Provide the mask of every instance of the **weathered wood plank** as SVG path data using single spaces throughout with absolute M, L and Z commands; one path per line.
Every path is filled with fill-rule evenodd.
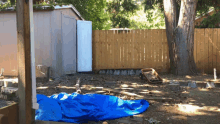
M 19 124 L 30 124 L 34 122 L 35 120 L 35 111 L 32 107 L 32 94 L 31 65 L 31 43 L 30 38 L 31 40 L 30 23 L 30 12 L 29 3 L 31 7 L 33 1 L 29 1 L 27 4 L 25 1 L 21 0 L 16 2 L 16 6 L 17 28 L 17 44 L 18 52 L 17 56 L 18 68 L 18 85 L 19 91 L 18 89 L 19 103 Z
M 209 31 L 209 33 L 208 36 L 209 34 L 208 39 L 209 37 L 208 42 L 208 73 L 210 73 L 210 75 L 213 71 L 213 29 L 208 29 Z
M 140 49 L 140 64 L 141 62 L 140 67 L 141 68 L 145 68 L 145 48 L 144 50 L 145 46 L 145 30 L 141 30 L 141 34 L 140 38 L 141 36 Z
M 126 29 L 124 36 L 124 68 L 128 68 L 126 69 L 130 68 L 128 65 L 128 61 L 129 63 L 128 58 L 128 45 L 129 41 L 128 36 L 128 32 Z
M 205 29 L 205 33 L 203 34 L 205 34 L 204 49 L 204 53 L 203 57 L 204 63 L 204 71 L 207 73 L 209 70 L 209 64 L 208 66 L 209 60 L 209 48 L 208 50 L 209 46 L 208 47 L 209 43 L 209 35 L 210 29 Z
M 135 68 L 136 66 L 136 58 L 137 58 L 135 46 L 136 42 L 136 32 L 134 29 L 132 32 L 132 52 L 131 50 L 132 54 L 132 62 L 133 60 L 132 64 L 132 68 Z
M 1 117 L 0 120 L 0 124 L 19 124 L 19 112 L 18 103 L 17 103 L 1 108 L 0 109 L 0 113 Z
M 158 72 L 161 72 L 163 68 L 163 64 L 162 57 L 163 53 L 162 52 L 163 44 L 162 46 L 163 42 L 163 36 L 162 31 L 160 28 L 158 31 L 159 36 L 158 37 L 159 41 L 158 39 L 158 48 L 159 52 L 158 56 L 159 58 L 158 65 L 159 67 Z
M 132 31 L 128 31 L 128 64 L 127 64 L 129 68 L 132 68 L 133 61 L 131 60 L 133 59 L 132 56 L 133 51 L 132 46 Z
M 218 32 L 217 28 L 214 28 L 213 31 L 213 45 L 212 43 L 213 49 L 213 59 L 212 57 L 213 64 L 213 68 L 217 68 L 217 44 L 218 36 Z
M 149 29 L 145 31 L 147 31 L 147 43 L 146 47 L 147 51 L 147 57 L 146 61 L 147 59 L 147 63 L 146 67 L 148 68 L 152 68 L 152 54 L 151 50 L 152 40 L 151 41 L 152 35 L 152 30 Z
M 217 36 L 218 34 L 217 39 L 218 37 L 217 42 L 217 73 L 220 74 L 220 29 L 217 29 Z
M 115 54 L 114 59 L 114 63 L 115 69 L 118 69 L 118 65 L 120 60 L 118 59 L 119 57 L 119 52 L 118 41 L 119 43 L 118 35 L 118 31 L 115 31 L 115 35 L 114 33 L 115 37 L 114 36 L 115 45 L 114 50 L 115 48 L 114 52 L 115 50 L 115 53 L 114 56 Z
M 195 29 L 194 32 L 194 58 L 196 65 L 197 63 L 197 49 L 196 49 L 198 44 L 196 43 L 198 43 L 197 38 L 197 29 Z

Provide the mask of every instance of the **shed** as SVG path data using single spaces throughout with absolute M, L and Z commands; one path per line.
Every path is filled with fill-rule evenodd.
M 53 10 L 34 10 L 34 16 L 33 14 L 34 22 L 34 29 L 35 51 L 35 61 L 37 70 L 36 75 L 38 77 L 46 76 L 47 68 L 44 72 L 40 67 L 50 67 L 51 71 L 51 75 L 56 77 L 65 74 L 71 74 L 77 72 L 77 45 L 83 45 L 83 43 L 88 44 L 88 42 L 92 50 L 91 41 L 90 37 L 92 32 L 91 21 L 85 21 L 77 10 L 71 5 L 67 6 L 55 6 Z M 5 70 L 3 75 L 8 76 L 18 76 L 17 61 L 17 36 L 16 15 L 16 11 L 1 11 L 0 14 L 0 69 Z M 77 44 L 77 39 L 80 40 L 83 38 L 78 38 L 79 32 L 81 37 L 84 35 L 89 38 L 86 41 L 87 43 L 79 41 L 82 44 Z M 83 27 L 84 21 L 87 26 L 87 31 L 84 30 L 84 34 L 79 27 Z M 78 22 L 80 26 L 76 27 Z M 79 47 L 78 51 L 79 50 L 84 48 Z M 77 33 L 77 29 L 79 30 Z

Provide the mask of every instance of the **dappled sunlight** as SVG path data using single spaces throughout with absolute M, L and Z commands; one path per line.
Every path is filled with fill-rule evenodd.
M 184 104 L 179 104 L 178 107 L 179 110 L 186 113 L 195 113 L 201 108 L 199 107 L 194 105 Z M 202 114 L 204 114 L 203 112 Z M 200 114 L 201 114 L 201 113 L 200 112 Z
M 191 76 L 187 75 L 186 74 L 186 78 L 191 79 Z
M 56 86 L 59 88 L 72 89 L 77 89 L 75 87 L 71 87 L 63 86 Z
M 209 89 L 205 88 L 200 88 L 197 90 L 202 91 L 209 91 Z
M 187 104 L 178 104 L 178 110 L 185 113 L 195 115 L 205 115 L 209 114 L 207 115 L 212 115 L 212 112 L 218 112 L 216 113 L 220 112 L 220 109 L 218 107 L 214 106 L 204 106 L 200 107 L 195 105 Z
M 149 94 L 149 92 L 145 92 L 147 91 L 143 92 L 139 92 L 139 93 L 144 94 Z
M 126 88 L 130 86 L 126 84 L 122 84 L 121 87 Z
M 163 93 L 161 91 L 155 90 L 151 90 L 150 92 L 158 94 L 159 93 Z
M 187 91 L 184 91 L 181 93 L 185 94 L 189 94 L 191 92 Z
M 38 87 L 35 89 L 48 89 L 48 87 Z
M 116 89 L 129 90 L 134 90 L 134 88 L 114 88 Z

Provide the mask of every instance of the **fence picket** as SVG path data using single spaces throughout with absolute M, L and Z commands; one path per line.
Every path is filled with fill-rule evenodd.
M 217 73 L 220 74 L 220 29 L 218 29 L 217 32 Z
M 212 73 L 213 71 L 212 72 L 213 68 L 213 30 L 211 29 L 209 29 L 209 34 L 208 47 L 209 45 L 208 50 L 209 48 L 208 56 L 209 60 L 208 65 L 209 69 L 208 67 L 208 73 Z
M 213 58 L 212 62 L 213 64 L 213 68 L 217 68 L 217 37 L 218 33 L 216 27 L 213 31 L 213 45 L 212 43 L 213 49 L 213 54 L 212 52 Z
M 158 36 L 159 34 L 158 40 L 159 38 L 158 43 L 158 48 L 159 54 L 158 55 L 159 61 L 158 62 L 159 66 L 159 70 L 157 71 L 162 71 L 163 66 L 162 59 L 162 47 L 163 49 L 162 42 L 163 44 L 162 39 L 163 39 L 162 30 L 158 30 Z
M 123 32 L 117 31 L 96 31 L 98 30 L 93 31 L 93 70 L 108 69 L 130 69 L 151 68 L 155 68 L 159 72 L 165 72 L 169 71 L 170 66 L 169 57 L 169 52 L 167 40 L 166 35 L 166 30 L 162 29 L 158 30 L 154 29 L 155 30 L 141 30 L 121 31 Z M 213 73 L 213 67 L 217 68 L 218 73 L 220 70 L 220 64 L 217 63 L 220 61 L 220 41 L 218 41 L 220 38 L 220 29 L 195 29 L 194 44 L 194 55 L 196 64 L 200 71 L 207 73 Z

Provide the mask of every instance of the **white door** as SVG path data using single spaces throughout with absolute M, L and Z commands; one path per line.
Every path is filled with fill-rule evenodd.
M 92 22 L 90 21 L 85 21 L 77 20 L 77 72 L 91 72 L 92 70 Z

